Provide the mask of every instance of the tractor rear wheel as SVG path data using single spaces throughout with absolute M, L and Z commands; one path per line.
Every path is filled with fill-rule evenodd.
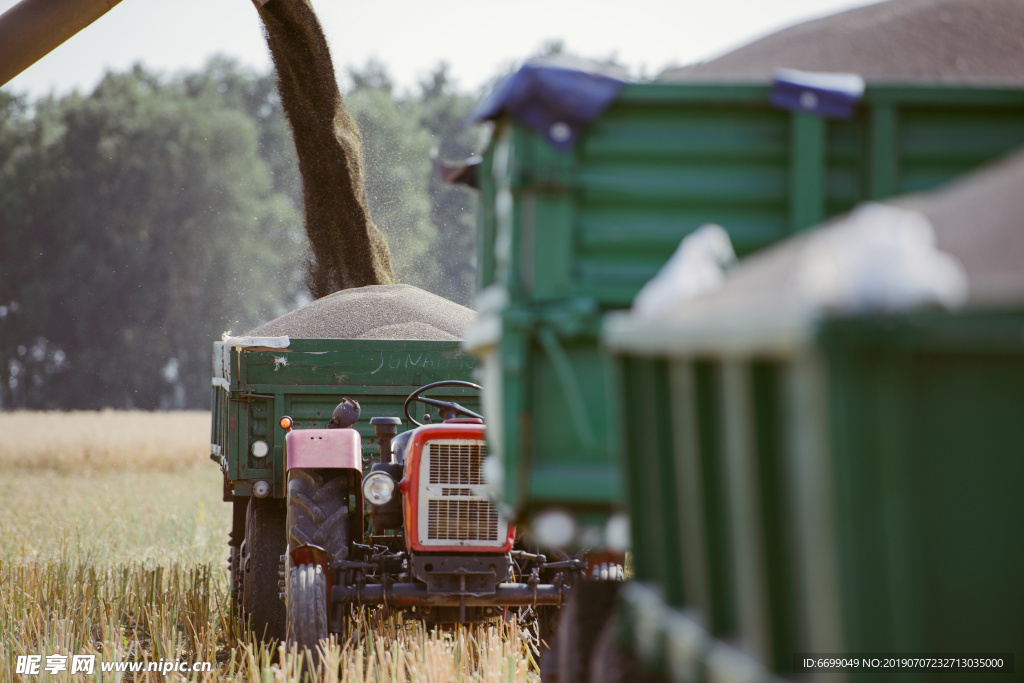
M 285 509 L 281 500 L 251 497 L 249 502 L 245 538 L 245 552 L 242 558 L 243 585 L 242 589 L 243 613 L 256 637 L 263 642 L 283 639 L 285 635 L 285 606 L 280 598 L 279 573 L 280 558 L 286 550 Z
M 332 470 L 298 469 L 289 470 L 287 509 L 288 547 L 292 549 L 305 545 L 314 545 L 323 548 L 336 560 L 347 559 L 349 552 L 349 511 L 348 470 Z
M 289 647 L 296 644 L 300 656 L 304 656 L 302 651 L 309 650 L 315 666 L 319 661 L 319 653 L 317 649 L 321 640 L 328 638 L 327 593 L 327 582 L 321 566 L 316 563 L 290 567 L 287 597 L 287 640 Z

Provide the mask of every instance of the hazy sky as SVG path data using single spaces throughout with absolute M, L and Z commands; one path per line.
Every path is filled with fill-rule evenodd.
M 347 0 L 314 0 L 337 65 L 359 65 L 374 57 L 387 64 L 400 86 L 411 86 L 441 59 L 449 63 L 452 75 L 463 88 L 477 88 L 500 69 L 530 54 L 547 39 L 563 39 L 569 50 L 591 58 L 614 54 L 637 74 L 653 75 L 669 64 L 684 64 L 710 57 L 794 23 L 877 1 L 863 0 L 518 0 L 498 3 L 487 0 L 380 0 L 358 3 Z M 8 84 L 4 89 L 38 94 L 92 88 L 107 69 L 124 70 L 136 61 L 165 72 L 196 68 L 217 52 L 230 55 L 249 65 L 265 69 L 270 64 L 257 15 L 250 0 L 123 0 L 118 6 Z M 0 0 L 0 12 L 16 4 L 15 0 Z

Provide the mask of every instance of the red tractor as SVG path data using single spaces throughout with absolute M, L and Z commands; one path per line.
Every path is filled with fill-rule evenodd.
M 380 461 L 363 477 L 361 439 L 350 423 L 339 429 L 287 431 L 285 446 L 288 545 L 283 570 L 288 643 L 312 650 L 331 633 L 343 634 L 351 606 L 366 605 L 404 611 L 431 623 L 465 623 L 502 615 L 505 608 L 533 606 L 551 624 L 554 610 L 566 602 L 570 585 L 583 574 L 587 564 L 578 558 L 549 562 L 544 555 L 517 548 L 515 528 L 490 501 L 483 471 L 487 450 L 483 417 L 457 403 L 423 396 L 430 389 L 447 386 L 480 388 L 464 381 L 445 381 L 423 386 L 407 398 L 402 410 L 415 428 L 398 435 L 399 417 L 379 417 L 371 420 L 380 444 Z M 410 415 L 410 407 L 418 401 L 438 408 L 442 423 L 422 425 Z M 281 426 L 290 428 L 290 418 L 285 417 Z

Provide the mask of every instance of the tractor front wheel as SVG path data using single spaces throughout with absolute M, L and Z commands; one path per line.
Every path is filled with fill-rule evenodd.
M 322 640 L 328 638 L 327 607 L 327 582 L 321 566 L 316 563 L 290 567 L 287 597 L 287 640 L 289 647 L 293 644 L 297 646 L 300 657 L 305 649 L 311 653 L 315 665 L 319 659 L 317 648 Z
M 288 548 L 290 553 L 303 546 L 315 546 L 321 548 L 334 560 L 345 560 L 350 554 L 349 475 L 348 470 L 323 470 L 296 468 L 288 472 L 287 523 Z M 327 580 L 321 565 L 312 563 L 293 566 L 290 558 L 287 563 L 288 570 L 287 611 L 287 642 L 289 647 L 296 644 L 300 653 L 308 649 L 314 663 L 320 661 L 317 650 L 320 640 L 328 636 L 328 621 L 332 616 L 328 605 Z

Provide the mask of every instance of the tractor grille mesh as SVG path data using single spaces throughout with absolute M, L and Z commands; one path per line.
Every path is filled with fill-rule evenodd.
M 486 444 L 481 442 L 466 442 L 462 443 L 430 443 L 430 466 L 428 483 L 460 486 L 483 485 L 483 481 L 481 468 L 483 460 L 486 456 Z
M 486 500 L 428 500 L 428 538 L 432 540 L 490 541 L 498 541 L 498 515 L 493 506 Z
M 496 509 L 480 492 L 478 487 L 483 486 L 482 463 L 487 454 L 486 442 L 461 440 L 428 441 L 425 456 L 427 460 L 421 492 L 421 515 L 426 512 L 426 524 L 420 527 L 421 541 L 442 546 L 448 542 L 478 542 L 491 545 L 504 543 L 505 523 L 500 519 Z

